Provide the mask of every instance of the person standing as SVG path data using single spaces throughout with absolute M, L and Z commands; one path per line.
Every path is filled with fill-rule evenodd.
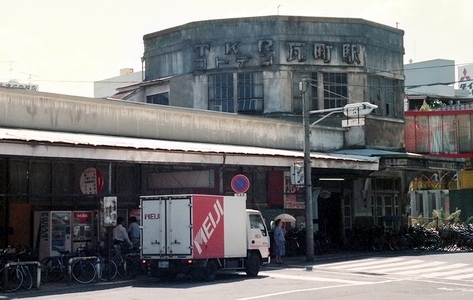
M 130 239 L 132 243 L 134 248 L 138 248 L 139 247 L 140 239 L 140 230 L 139 226 L 137 222 L 137 218 L 134 216 L 133 216 L 129 218 L 129 222 L 128 233 Z
M 129 238 L 127 231 L 123 225 L 122 224 L 124 220 L 124 218 L 122 217 L 118 217 L 117 220 L 117 225 L 113 230 L 113 236 L 114 244 L 126 245 L 125 244 L 125 243 L 131 248 L 133 245 Z
M 281 219 L 277 219 L 275 224 L 276 226 L 274 230 L 274 234 L 275 250 L 274 255 L 275 253 L 275 261 L 278 265 L 283 263 L 281 259 L 281 257 L 285 255 L 285 231 L 283 227 L 282 228 L 283 223 L 282 223 Z

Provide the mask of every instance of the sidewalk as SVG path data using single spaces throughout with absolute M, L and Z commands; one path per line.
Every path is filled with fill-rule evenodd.
M 141 276 L 134 279 L 124 279 L 117 277 L 112 282 L 100 281 L 89 284 L 81 284 L 72 280 L 70 284 L 65 280 L 58 282 L 48 282 L 39 288 L 40 289 L 34 287 L 29 290 L 21 290 L 11 293 L 6 293 L 0 292 L 0 299 L 16 299 L 45 296 L 56 294 L 80 292 L 103 290 L 120 287 L 133 284 L 140 281 L 153 280 L 157 280 L 152 277 Z M 273 261 L 268 265 L 262 267 L 262 271 L 266 268 L 275 269 L 300 267 L 303 268 L 310 266 L 315 266 L 321 263 L 334 262 L 371 256 L 376 253 L 370 252 L 350 252 L 339 250 L 335 250 L 328 253 L 319 255 L 315 255 L 313 262 L 308 262 L 305 256 L 283 257 L 284 264 L 277 264 Z

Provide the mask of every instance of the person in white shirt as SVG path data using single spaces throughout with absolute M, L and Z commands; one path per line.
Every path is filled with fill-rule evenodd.
M 122 217 L 118 217 L 117 220 L 117 225 L 113 230 L 113 236 L 114 244 L 118 244 L 127 245 L 131 248 L 133 245 L 130 239 L 129 238 L 127 231 L 123 225 L 122 224 L 124 220 L 124 218 Z

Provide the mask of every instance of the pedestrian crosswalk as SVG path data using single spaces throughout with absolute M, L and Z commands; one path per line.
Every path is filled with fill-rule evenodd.
M 385 275 L 391 275 L 414 276 L 429 279 L 437 278 L 451 280 L 464 280 L 473 281 L 473 264 L 463 263 L 450 263 L 442 261 L 433 261 L 420 258 L 399 257 L 393 258 L 371 258 L 353 261 L 347 261 L 336 263 L 323 264 L 316 267 L 318 270 L 337 271 L 342 271 L 362 274 Z

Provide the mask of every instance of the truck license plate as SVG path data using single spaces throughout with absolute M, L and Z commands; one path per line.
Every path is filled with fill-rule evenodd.
M 169 268 L 169 261 L 159 261 L 158 264 L 158 268 Z

